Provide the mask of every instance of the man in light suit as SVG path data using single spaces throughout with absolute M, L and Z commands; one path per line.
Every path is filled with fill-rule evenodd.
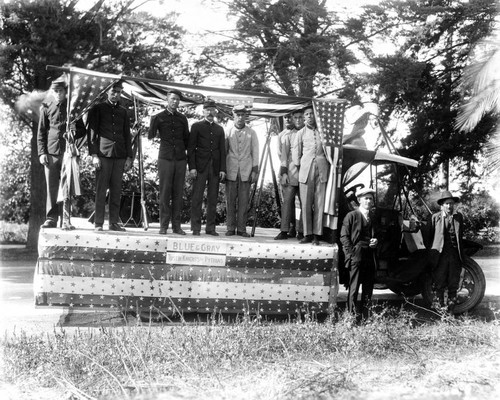
M 373 215 L 372 210 L 375 204 L 374 196 L 376 192 L 372 189 L 366 188 L 361 188 L 355 193 L 359 204 L 359 209 L 349 212 L 344 218 L 341 230 L 340 238 L 345 256 L 345 266 L 349 271 L 349 285 L 347 303 L 349 312 L 362 312 L 366 315 L 368 311 L 369 303 L 371 299 L 373 291 L 376 270 L 375 257 L 375 252 L 378 245 L 377 229 Z M 362 292 L 361 301 L 358 308 L 356 304 L 360 285 L 362 285 Z
M 231 127 L 226 137 L 226 165 L 227 169 L 226 182 L 227 226 L 226 236 L 238 235 L 244 237 L 250 236 L 246 231 L 246 226 L 248 214 L 248 207 L 251 183 L 256 180 L 258 172 L 259 154 L 259 146 L 256 132 L 245 124 L 247 113 L 245 106 L 239 105 L 233 108 L 234 127 Z
M 441 208 L 440 211 L 432 215 L 429 226 L 428 246 L 430 246 L 430 259 L 432 267 L 433 290 L 435 295 L 433 305 L 435 308 L 444 306 L 444 293 L 447 288 L 448 291 L 448 299 L 447 306 L 449 311 L 452 312 L 457 300 L 457 292 L 459 288 L 463 257 L 463 218 L 462 214 L 454 210 L 455 204 L 459 201 L 459 197 L 455 197 L 448 191 L 443 191 L 437 201 Z
M 191 228 L 194 236 L 200 236 L 201 225 L 203 194 L 206 186 L 207 188 L 207 214 L 206 233 L 213 236 L 218 236 L 216 229 L 216 208 L 220 181 L 225 178 L 226 166 L 225 137 L 224 129 L 213 121 L 216 113 L 216 105 L 214 101 L 210 100 L 204 103 L 203 107 L 204 119 L 193 124 L 190 131 L 187 154 L 190 170 L 190 174 L 194 180 L 191 203 Z
M 327 179 L 330 165 L 325 155 L 319 132 L 316 128 L 316 125 L 313 108 L 311 106 L 304 109 L 304 118 L 305 126 L 297 132 L 292 152 L 292 158 L 293 162 L 299 169 L 299 185 L 300 197 L 302 204 L 302 209 L 303 227 L 305 236 L 299 243 L 311 243 L 314 245 L 319 245 L 319 238 L 323 232 L 323 214 Z

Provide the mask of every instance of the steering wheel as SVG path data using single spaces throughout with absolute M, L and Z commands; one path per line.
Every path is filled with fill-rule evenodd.
M 344 192 L 345 196 L 349 199 L 350 196 L 355 195 L 356 192 L 358 188 L 363 188 L 365 185 L 363 183 L 359 183 L 354 185 Z

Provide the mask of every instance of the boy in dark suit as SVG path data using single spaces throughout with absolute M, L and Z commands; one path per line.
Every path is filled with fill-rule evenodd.
M 376 236 L 376 232 L 375 221 L 372 214 L 372 209 L 375 205 L 374 190 L 369 188 L 361 188 L 356 192 L 356 196 L 359 203 L 359 208 L 348 213 L 343 221 L 340 238 L 345 256 L 345 263 L 346 267 L 349 271 L 349 284 L 347 304 L 349 312 L 362 312 L 367 316 L 369 309 L 369 305 L 373 292 L 376 269 L 375 258 L 375 254 L 378 243 Z M 360 285 L 362 285 L 362 292 L 361 301 L 358 308 L 356 304 Z
M 429 226 L 429 233 L 428 244 L 430 247 L 430 257 L 432 265 L 432 274 L 434 295 L 433 308 L 439 308 L 444 306 L 444 292 L 448 289 L 448 299 L 447 303 L 448 311 L 452 312 L 457 300 L 457 292 L 459 287 L 463 256 L 463 216 L 458 212 L 454 211 L 455 204 L 459 201 L 459 197 L 455 197 L 448 191 L 443 191 L 437 201 L 441 208 L 440 211 L 432 215 Z

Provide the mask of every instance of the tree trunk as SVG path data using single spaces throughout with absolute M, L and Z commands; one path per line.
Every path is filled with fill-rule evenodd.
M 32 122 L 31 155 L 30 182 L 30 208 L 28 232 L 27 243 L 27 248 L 32 249 L 36 249 L 38 246 L 38 238 L 41 224 L 45 221 L 46 186 L 43 167 L 39 162 L 37 146 L 37 122 Z

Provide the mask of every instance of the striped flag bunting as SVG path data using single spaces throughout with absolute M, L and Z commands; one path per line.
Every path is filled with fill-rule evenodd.
M 344 116 L 347 102 L 343 100 L 333 100 L 313 99 L 312 103 L 316 122 L 325 151 L 326 156 L 330 164 L 329 177 L 327 183 L 325 197 L 325 203 L 323 219 L 323 225 L 332 229 L 336 229 L 338 222 L 338 205 L 337 197 L 341 184 L 340 178 L 341 174 L 340 151 L 341 151 L 344 121 Z
M 305 246 L 297 244 L 276 244 L 272 239 L 262 238 L 255 240 L 236 241 L 223 238 L 217 239 L 160 237 L 137 232 L 95 234 L 89 231 L 59 231 L 42 229 L 39 238 L 39 257 L 36 270 L 34 287 L 37 306 L 81 308 L 105 308 L 136 311 L 160 310 L 168 314 L 179 312 L 205 312 L 279 314 L 293 314 L 307 311 L 320 313 L 327 312 L 331 288 L 332 271 L 337 259 L 337 246 Z

